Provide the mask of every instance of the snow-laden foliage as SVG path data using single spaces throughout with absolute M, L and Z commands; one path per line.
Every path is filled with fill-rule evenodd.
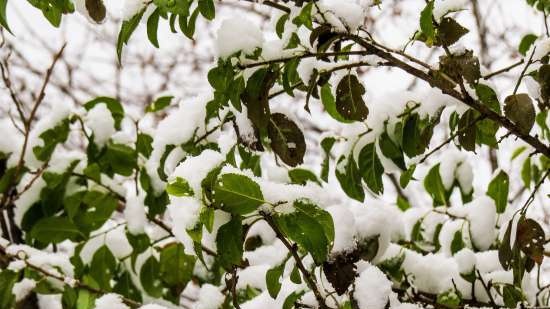
M 216 36 L 217 60 L 205 77 L 212 89 L 195 97 L 159 96 L 139 113 L 116 98 L 100 96 L 79 105 L 60 100 L 50 106 L 43 104 L 52 73 L 65 50 L 57 52 L 32 103 L 24 105 L 9 82 L 7 66 L 1 65 L 3 81 L 16 114 L 1 115 L 0 164 L 0 267 L 0 308 L 154 309 L 173 308 L 215 309 L 220 308 L 324 308 L 383 309 L 549 306 L 550 288 L 543 283 L 547 223 L 528 213 L 534 206 L 549 207 L 550 139 L 550 34 L 527 34 L 517 45 L 521 60 L 489 73 L 474 47 L 460 44 L 470 30 L 457 18 L 457 12 L 473 9 L 477 15 L 476 1 L 438 0 L 421 3 L 410 39 L 398 49 L 384 45 L 364 23 L 368 16 L 389 10 L 382 1 L 265 1 L 271 23 L 262 29 L 246 16 L 232 16 L 221 21 Z M 157 48 L 159 25 L 183 34 L 181 40 L 194 39 L 198 19 L 215 20 L 217 4 L 212 0 L 125 0 L 116 51 L 120 62 L 137 27 L 144 22 L 148 39 Z M 60 26 L 63 16 L 77 11 L 93 23 L 103 23 L 110 15 L 103 0 L 28 0 L 53 26 Z M 384 70 L 388 68 L 407 74 L 429 87 L 379 96 L 362 78 L 363 70 Z M 290 96 L 310 115 L 319 114 L 335 126 L 312 128 L 278 99 Z M 506 170 L 494 158 L 505 139 L 517 139 L 517 148 L 505 160 L 519 163 Z M 487 150 L 494 166 L 489 182 L 480 187 L 476 160 L 485 160 Z M 514 78 L 514 89 L 502 91 L 490 79 L 520 67 Z M 438 60 L 427 63 L 407 53 L 412 44 L 437 53 Z M 9 0 L 0 0 L 0 24 L 7 33 L 12 17 L 5 13 Z M 550 3 L 542 0 L 524 3 L 534 7 L 545 23 Z

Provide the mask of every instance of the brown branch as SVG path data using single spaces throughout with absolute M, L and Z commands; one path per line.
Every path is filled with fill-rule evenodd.
M 453 97 L 479 112 L 487 118 L 496 122 L 534 148 L 538 152 L 550 158 L 550 147 L 544 144 L 541 140 L 526 133 L 521 130 L 509 119 L 495 112 L 485 105 L 469 96 L 465 96 L 455 89 L 442 86 L 431 76 L 427 73 L 402 61 L 391 54 L 377 47 L 360 37 L 355 35 L 348 35 L 348 38 L 359 44 L 371 52 L 371 54 L 376 55 L 385 60 L 392 66 L 419 78 L 427 82 L 433 87 L 437 87 L 444 93 Z
M 521 59 L 521 60 L 508 66 L 491 73 L 487 74 L 483 76 L 483 79 L 487 80 L 495 76 L 500 74 L 505 73 L 524 63 L 524 59 Z

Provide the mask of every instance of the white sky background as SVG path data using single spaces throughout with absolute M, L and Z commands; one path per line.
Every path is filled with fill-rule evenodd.
M 157 50 L 148 42 L 144 23 L 137 29 L 123 53 L 123 66 L 120 71 L 116 65 L 116 38 L 120 22 L 111 20 L 100 26 L 91 25 L 82 15 L 64 16 L 61 29 L 54 28 L 44 19 L 39 11 L 22 0 L 11 0 L 8 9 L 8 19 L 13 32 L 17 36 L 8 38 L 35 69 L 43 72 L 50 64 L 52 52 L 57 51 L 66 41 L 65 61 L 57 67 L 53 80 L 62 85 L 70 85 L 75 92 L 74 98 L 70 98 L 56 87 L 51 87 L 46 98 L 46 103 L 56 100 L 73 100 L 75 104 L 82 104 L 97 95 L 119 96 L 124 103 L 136 106 L 136 114 L 157 95 L 168 94 L 188 98 L 211 91 L 206 76 L 207 70 L 215 64 L 216 51 L 215 32 L 225 17 L 245 16 L 265 29 L 269 28 L 261 14 L 250 11 L 252 5 L 226 1 L 218 6 L 216 19 L 209 23 L 199 17 L 194 43 L 181 34 L 171 34 L 165 21 L 159 27 L 159 41 L 161 48 Z M 507 66 L 519 60 L 517 46 L 522 36 L 528 33 L 543 34 L 542 16 L 526 5 L 525 0 L 480 0 L 481 15 L 488 30 L 489 59 L 493 65 L 485 71 L 490 72 Z M 379 41 L 396 48 L 403 46 L 418 27 L 418 17 L 425 4 L 424 0 L 383 0 L 382 9 L 370 8 L 367 30 L 371 31 Z M 411 84 L 411 78 L 404 73 L 384 68 L 376 68 L 363 73 L 362 77 L 367 91 L 365 102 L 392 103 L 387 101 L 393 94 L 403 92 Z M 298 103 L 290 98 L 277 98 L 273 104 L 293 111 L 303 121 L 302 125 L 316 127 L 324 130 L 330 128 L 338 130 L 340 125 L 324 114 L 316 104 L 312 109 L 312 118 L 303 111 L 303 97 L 297 96 Z M 510 153 L 522 143 L 508 137 L 502 144 L 499 153 L 499 166 L 510 174 L 512 184 L 510 196 L 519 190 L 521 158 L 511 162 Z M 480 160 L 475 154 L 468 154 L 474 169 L 474 188 L 478 194 L 483 194 L 491 177 L 491 171 L 488 160 Z M 475 21 L 470 5 L 467 10 L 456 14 L 457 20 L 471 31 L 461 40 L 461 44 L 478 52 L 479 44 Z M 510 73 L 494 79 L 501 103 L 512 90 L 522 67 L 518 67 Z M 428 206 L 432 203 L 421 189 L 422 181 L 411 183 L 406 192 L 415 206 Z M 432 64 L 436 63 L 439 54 L 430 55 L 430 50 L 417 41 L 406 51 Z M 14 73 L 22 80 L 27 88 L 37 89 L 41 79 L 25 70 L 14 69 Z M 545 202 L 548 209 L 548 201 L 539 200 L 534 203 L 535 216 L 549 220 L 541 207 Z M 119 17 L 119 0 L 106 0 L 113 18 Z M 7 112 L 9 100 L 0 92 L 0 112 Z M 393 203 L 394 197 L 390 183 L 385 183 L 388 192 L 381 198 Z M 444 130 L 439 130 L 432 142 L 432 148 L 443 139 Z M 310 156 L 306 162 L 318 169 L 319 158 Z M 307 147 L 317 145 L 319 136 L 312 133 Z M 419 81 L 415 89 L 421 91 L 429 86 Z M 269 9 L 256 5 L 258 12 L 269 13 Z M 550 193 L 550 185 L 545 185 L 540 192 Z M 487 149 L 479 149 L 479 155 L 486 157 Z M 520 201 L 524 202 L 530 192 L 525 191 Z M 69 84 L 68 66 L 72 68 L 72 77 Z M 421 176 L 426 170 L 419 169 L 417 176 Z M 437 163 L 439 158 L 435 155 L 431 163 Z M 523 85 L 519 92 L 526 91 Z M 498 136 L 505 134 L 500 130 Z

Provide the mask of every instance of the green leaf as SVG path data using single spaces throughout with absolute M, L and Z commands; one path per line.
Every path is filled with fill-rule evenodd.
M 150 42 L 157 48 L 159 48 L 158 37 L 157 35 L 158 31 L 158 27 L 160 16 L 160 11 L 157 7 L 149 17 L 147 23 L 147 35 Z
M 529 134 L 529 133 L 535 122 L 536 112 L 532 101 L 530 97 L 525 93 L 509 95 L 505 100 L 505 105 L 504 110 L 505 116 L 511 120 L 517 126 L 519 131 L 524 134 Z
M 369 111 L 362 97 L 365 92 L 365 88 L 358 80 L 357 76 L 349 74 L 342 78 L 337 87 L 336 94 L 336 107 L 339 114 L 346 119 L 353 121 L 363 121 L 367 118 Z
M 285 115 L 281 113 L 276 113 L 271 115 L 268 127 L 268 135 L 271 141 L 271 148 L 281 159 L 285 163 L 293 167 L 303 163 L 303 159 L 306 149 L 305 137 L 299 127 Z
M 313 3 L 309 2 L 305 5 L 304 5 L 300 12 L 298 16 L 297 16 L 293 19 L 293 23 L 299 27 L 299 26 L 303 25 L 307 28 L 311 30 L 313 29 L 312 18 L 312 13 Z
M 98 97 L 85 103 L 84 108 L 88 111 L 95 107 L 98 104 L 106 104 L 106 106 L 110 112 L 115 122 L 115 127 L 117 130 L 121 128 L 120 126 L 123 119 L 125 115 L 124 109 L 121 103 L 116 98 L 106 97 Z
M 462 231 L 460 230 L 459 230 L 455 232 L 450 247 L 452 255 L 453 255 L 464 248 L 465 246 L 462 235 Z
M 400 210 L 405 211 L 411 207 L 411 206 L 407 199 L 404 198 L 400 196 L 397 196 L 397 201 L 396 203 Z
M 324 158 L 322 163 L 321 178 L 323 180 L 326 182 L 328 181 L 328 176 L 330 164 L 330 152 L 336 140 L 334 137 L 325 137 L 321 142 L 321 146 L 323 150 L 324 154 Z
M 524 36 L 523 37 L 520 42 L 518 48 L 519 53 L 524 56 L 526 56 L 526 54 L 531 47 L 537 39 L 539 37 L 536 35 L 531 33 Z
M 113 292 L 121 295 L 127 298 L 134 300 L 138 302 L 142 302 L 141 291 L 139 291 L 132 281 L 131 276 L 127 271 L 124 271 L 122 275 L 116 279 L 116 283 L 113 289 Z
M 103 245 L 94 254 L 90 266 L 90 276 L 92 277 L 102 290 L 109 291 L 111 290 L 111 281 L 116 273 L 116 266 L 117 266 L 115 258 L 107 246 Z
M 336 103 L 336 101 L 332 93 L 331 87 L 329 83 L 325 83 L 321 88 L 321 101 L 326 111 L 331 117 L 340 122 L 345 123 L 350 123 L 353 121 L 345 119 L 337 110 Z
M 442 205 L 446 205 L 447 201 L 445 188 L 442 181 L 439 170 L 440 168 L 440 164 L 438 164 L 433 167 L 429 171 L 424 180 L 424 186 L 426 190 L 432 198 L 435 206 Z
M 414 164 L 410 166 L 409 167 L 406 171 L 401 174 L 400 179 L 400 186 L 403 188 L 405 188 L 413 177 L 414 172 L 416 168 L 416 164 Z
M 129 176 L 133 174 L 135 168 L 137 168 L 137 160 L 135 150 L 128 146 L 121 144 L 110 143 L 106 145 L 104 154 L 100 159 L 99 163 L 102 168 L 107 174 L 112 173 L 119 174 L 125 176 Z
M 302 282 L 300 273 L 298 269 L 295 264 L 292 270 L 290 276 L 291 281 L 296 284 L 301 284 Z
M 521 169 L 521 178 L 525 186 L 525 187 L 529 188 L 532 180 L 532 172 L 531 157 L 527 157 L 527 158 L 524 162 Z
M 194 266 L 196 261 L 195 257 L 185 254 L 183 245 L 175 242 L 164 247 L 160 253 L 160 274 L 164 282 L 171 286 L 177 286 L 184 287 L 191 278 L 193 273 Z
M 433 15 L 434 1 L 429 1 L 426 6 L 422 11 L 420 15 L 420 29 L 426 37 L 426 43 L 429 47 L 433 44 L 435 37 L 435 28 L 432 21 Z
M 218 256 L 221 265 L 227 270 L 231 270 L 234 265 L 241 265 L 243 253 L 243 231 L 241 218 L 238 216 L 233 216 L 231 220 L 220 227 L 216 236 L 216 244 Z
M 280 280 L 283 274 L 285 265 L 284 263 L 282 264 L 274 267 L 270 269 L 266 272 L 266 276 L 265 278 L 268 291 L 268 292 L 271 297 L 271 298 L 276 299 L 279 292 L 281 288 L 281 284 Z
M 500 245 L 498 249 L 498 253 L 499 261 L 504 270 L 509 270 L 511 265 L 513 255 L 511 245 L 510 245 L 512 225 L 512 219 L 508 224 L 507 228 L 503 237 Z
M 198 3 L 198 7 L 200 12 L 202 16 L 209 20 L 210 20 L 214 19 L 215 15 L 215 11 L 214 2 L 213 0 L 199 0 Z
M 304 293 L 305 295 L 305 291 L 299 291 L 301 292 L 294 291 L 286 297 L 285 301 L 284 301 L 282 309 L 291 309 L 296 307 L 295 304 L 302 296 Z
M 348 196 L 361 202 L 363 202 L 365 195 L 362 184 L 361 179 L 361 174 L 353 157 L 353 154 L 350 154 L 348 158 L 342 156 L 339 160 L 335 171 L 336 177 L 339 182 L 342 189 Z
M 517 303 L 521 302 L 525 299 L 524 298 L 522 291 L 510 284 L 505 284 L 502 290 L 502 295 L 504 303 L 505 306 L 509 308 L 515 308 L 517 305 Z
M 460 305 L 462 301 L 462 297 L 460 292 L 459 291 L 455 291 L 455 289 L 450 289 L 446 291 L 437 295 L 437 299 L 436 302 L 442 306 L 446 308 L 452 309 L 455 308 L 460 308 Z
M 33 152 L 36 158 L 41 161 L 46 161 L 50 158 L 58 144 L 64 143 L 67 139 L 70 131 L 68 118 L 58 124 L 54 127 L 45 131 L 40 134 L 40 138 L 44 141 L 44 146 L 37 146 L 33 147 Z
M 8 269 L 5 269 L 0 272 L 0 309 L 12 309 L 15 302 L 15 296 L 12 292 L 14 284 L 17 282 L 18 274 Z
M 300 200 L 296 200 L 293 205 L 298 210 L 311 217 L 315 220 L 322 225 L 322 229 L 329 243 L 331 243 L 334 241 L 335 233 L 333 220 L 331 215 L 326 211 L 316 205 L 312 202 L 306 199 L 302 199 Z
M 289 18 L 289 14 L 287 13 L 288 14 L 283 14 L 277 21 L 275 29 L 276 29 L 276 34 L 281 40 L 284 32 L 284 27 L 286 22 Z
M 330 229 L 334 227 L 329 223 L 326 223 L 329 219 L 332 224 L 332 218 L 321 212 L 316 213 L 307 213 L 301 209 L 311 209 L 313 204 L 304 203 L 301 205 L 295 202 L 296 211 L 288 214 L 278 214 L 275 218 L 276 223 L 285 236 L 289 238 L 311 254 L 315 263 L 319 265 L 326 260 L 331 247 L 331 240 L 326 235 L 332 235 Z M 320 234 L 319 231 L 325 231 Z
M 41 242 L 46 244 L 53 243 L 59 243 L 67 239 L 73 240 L 77 240 L 83 236 L 81 232 L 68 218 L 64 217 L 47 217 L 39 220 L 33 227 L 30 233 L 31 237 Z
M 153 143 L 153 139 L 150 135 L 143 133 L 138 133 L 136 143 L 136 148 L 137 152 L 141 154 L 147 158 L 149 158 L 153 150 L 152 143 Z
M 320 185 L 322 185 L 321 184 L 317 177 L 314 173 L 309 170 L 300 168 L 296 168 L 296 169 L 289 170 L 288 174 L 290 179 L 292 183 L 304 185 L 309 181 L 314 182 Z
M 405 171 L 406 167 L 402 149 L 393 141 L 385 130 L 380 136 L 378 142 L 380 149 L 382 153 L 385 157 L 390 159 L 396 166 Z
M 375 143 L 370 143 L 362 148 L 359 154 L 358 163 L 359 167 L 359 171 L 363 179 L 371 191 L 377 194 L 381 194 L 383 190 L 382 176 L 384 172 L 384 169 L 378 157 Z
M 139 23 L 143 16 L 145 8 L 128 20 L 124 21 L 118 36 L 117 43 L 117 58 L 119 63 L 121 63 L 122 51 L 124 45 L 128 43 L 131 36 L 139 24 Z
M 263 199 L 263 195 L 259 185 L 248 177 L 243 175 L 235 174 L 225 174 L 220 177 L 219 181 L 214 188 L 214 196 L 215 202 L 223 207 L 223 209 L 231 213 L 236 214 L 244 215 L 254 211 L 265 202 Z
M 172 96 L 163 96 L 158 98 L 152 103 L 146 107 L 145 112 L 156 112 L 162 110 L 170 105 L 170 104 L 174 97 Z
M 166 188 L 167 193 L 171 195 L 180 197 L 185 196 L 193 196 L 194 193 L 188 182 L 184 179 L 180 177 L 177 177 L 175 181 L 168 184 Z
M 181 31 L 190 39 L 193 39 L 194 31 L 195 33 L 195 28 L 196 20 L 199 14 L 199 8 L 197 7 L 188 19 L 184 15 L 180 15 L 178 20 Z
M 4 27 L 8 32 L 12 33 L 10 29 L 7 21 L 6 10 L 8 0 L 0 0 L 0 26 Z
M 488 187 L 487 194 L 490 197 L 494 200 L 496 205 L 497 213 L 503 213 L 505 210 L 508 202 L 509 184 L 509 179 L 508 175 L 504 171 L 500 171 L 491 181 Z
M 480 83 L 475 86 L 475 88 L 476 94 L 481 102 L 500 115 L 501 114 L 500 105 L 498 98 L 495 92 L 492 88 L 487 85 Z
M 140 273 L 140 281 L 143 288 L 150 296 L 157 298 L 161 297 L 163 293 L 163 288 L 160 275 L 159 277 L 160 269 L 160 265 L 158 261 L 151 255 L 145 262 L 141 268 Z

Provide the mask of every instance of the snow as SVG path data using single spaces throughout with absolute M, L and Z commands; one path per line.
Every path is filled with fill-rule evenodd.
M 37 294 L 38 302 L 40 309 L 62 309 L 61 296 L 61 294 Z
M 473 188 L 473 179 L 474 179 L 472 166 L 469 162 L 465 161 L 462 161 L 458 166 L 456 170 L 455 174 L 460 186 L 465 193 L 469 193 L 472 192 Z
M 22 221 L 25 214 L 35 202 L 39 200 L 41 190 L 46 186 L 46 182 L 40 177 L 29 187 L 27 191 L 23 192 L 20 196 L 15 202 L 15 210 L 14 208 L 15 215 L 14 217 L 16 224 L 20 225 Z M 32 180 L 34 176 L 29 174 L 25 174 L 22 180 L 18 186 L 18 188 L 20 191 Z
M 26 278 L 24 278 L 24 279 L 14 284 L 13 289 L 12 291 L 15 296 L 16 300 L 16 302 L 18 302 L 24 299 L 36 286 L 36 281 L 32 279 Z
M 16 165 L 19 159 L 19 155 L 21 147 L 22 142 L 20 133 L 8 119 L 2 118 L 0 121 L 0 132 L 3 132 L 3 136 L 0 140 L 0 153 L 7 154 L 11 154 L 7 163 L 7 167 L 12 167 Z
M 167 309 L 169 308 L 156 304 L 148 304 L 144 305 L 138 308 L 141 309 Z
M 250 144 L 254 143 L 257 140 L 255 135 L 255 131 L 252 123 L 247 116 L 247 107 L 241 104 L 242 112 L 234 110 L 233 113 L 235 116 L 235 121 L 237 125 L 239 131 L 239 135 L 245 143 Z
M 444 253 L 447 256 L 451 256 L 451 244 L 455 234 L 459 231 L 463 230 L 464 220 L 456 220 L 452 221 L 450 220 L 443 223 L 439 236 L 439 242 L 441 246 L 440 252 Z M 464 230 L 462 234 L 464 238 Z
M 526 54 L 529 58 L 532 53 L 533 53 L 533 56 L 532 61 L 536 61 L 540 60 L 547 55 L 550 54 L 550 38 L 547 38 L 533 45 L 530 50 Z M 534 54 L 533 51 L 533 47 L 534 48 L 535 48 Z
M 72 106 L 68 101 L 54 101 L 51 105 L 49 110 L 48 117 L 43 117 L 38 120 L 31 131 L 29 136 L 29 140 L 27 149 L 32 149 L 37 146 L 44 146 L 44 141 L 40 137 L 41 134 L 48 130 L 53 128 L 66 118 L 71 114 Z M 33 151 L 25 151 L 25 159 L 27 166 L 38 168 L 41 164 L 39 160 L 35 156 Z
M 335 233 L 334 243 L 332 249 L 333 253 L 337 252 L 344 251 L 355 246 L 354 238 L 355 230 L 355 220 L 353 214 L 346 206 L 340 205 L 336 205 L 330 207 L 326 209 L 332 217 L 334 223 Z
M 355 282 L 355 291 L 353 295 L 360 309 L 383 309 L 388 302 L 390 293 L 392 292 L 392 283 L 380 269 L 375 266 L 370 266 L 359 274 Z
M 54 274 L 63 275 L 73 277 L 74 269 L 67 255 L 61 252 L 55 253 L 45 252 L 26 245 L 11 245 L 6 248 L 6 253 L 10 255 L 16 256 L 21 259 L 26 259 L 27 263 L 41 268 Z
M 128 240 L 125 231 L 124 227 L 122 225 L 112 230 L 105 235 L 105 243 L 108 248 L 117 259 L 121 259 L 126 257 L 132 253 L 133 249 Z
M 202 188 L 201 183 L 208 173 L 222 163 L 226 159 L 220 152 L 208 149 L 202 152 L 197 156 L 189 156 L 177 166 L 173 173 L 168 178 L 169 182 L 173 182 L 179 177 L 180 177 L 187 181 L 197 198 L 202 197 Z
M 459 251 L 455 253 L 454 258 L 457 263 L 458 267 L 458 271 L 462 274 L 469 274 L 473 270 L 476 263 L 476 256 L 474 252 L 470 249 L 468 248 L 464 248 Z
M 144 233 L 145 225 L 147 221 L 144 200 L 145 197 L 144 194 L 135 194 L 135 190 L 127 190 L 126 199 L 126 205 L 124 211 L 124 216 L 126 220 L 128 230 L 131 234 L 135 235 Z
M 272 267 L 280 264 L 286 257 L 288 251 L 282 242 L 277 239 L 272 245 L 268 245 L 264 246 L 258 248 L 253 251 L 246 251 L 243 256 L 252 266 L 257 265 L 263 265 L 267 264 Z
M 470 232 L 473 243 L 478 250 L 488 250 L 496 238 L 496 232 L 495 228 L 496 222 L 496 208 L 494 200 L 486 196 L 482 196 L 475 199 L 465 206 L 468 207 L 469 212 L 468 217 L 470 224 Z
M 244 54 L 252 54 L 257 47 L 261 47 L 264 41 L 263 34 L 259 27 L 255 25 L 256 24 L 245 17 L 241 16 L 226 19 L 222 22 L 220 27 L 217 32 L 217 44 L 218 56 L 221 58 L 226 58 L 241 50 Z
M 115 122 L 110 111 L 105 103 L 99 103 L 89 110 L 84 120 L 85 125 L 92 130 L 94 139 L 94 143 L 100 147 L 100 148 L 104 146 L 111 137 L 116 132 L 115 127 Z
M 244 269 L 238 271 L 238 276 L 237 289 L 245 289 L 247 286 L 261 290 L 266 290 L 267 287 L 265 277 L 266 273 L 271 267 L 270 265 L 265 264 L 259 265 L 250 266 Z
M 321 2 L 320 8 L 328 22 L 339 31 L 348 31 L 353 32 L 357 31 L 359 27 L 363 25 L 365 20 L 365 9 L 354 0 L 325 0 Z
M 393 229 L 397 229 L 401 227 L 396 216 L 396 212 L 391 211 L 391 207 L 384 205 L 373 204 L 365 206 L 365 205 L 352 208 L 353 214 L 355 219 L 356 235 L 358 243 L 378 235 L 378 251 L 373 261 L 377 262 L 379 258 L 382 257 L 386 249 L 389 245 L 393 233 Z
M 225 297 L 221 292 L 218 287 L 210 284 L 204 284 L 201 288 L 199 293 L 199 297 L 193 308 L 196 309 L 217 309 L 224 303 Z
M 433 13 L 434 18 L 438 21 L 448 13 L 463 10 L 467 4 L 467 0 L 436 0 L 434 4 Z
M 129 307 L 125 304 L 123 302 L 120 296 L 121 295 L 110 293 L 102 296 L 95 301 L 95 309 L 129 309 Z
M 301 80 L 303 81 L 304 85 L 309 85 L 310 80 L 315 69 L 317 69 L 319 65 L 319 61 L 318 61 L 314 58 L 304 58 L 306 59 L 302 59 L 298 65 L 296 70 Z
M 184 245 L 185 253 L 189 255 L 194 255 L 193 246 L 193 242 L 186 230 L 193 229 L 199 218 L 199 215 L 201 204 L 197 199 L 190 197 L 180 197 L 170 196 L 170 203 L 168 206 L 168 212 L 172 222 L 172 231 L 177 239 Z
M 165 151 L 166 146 L 171 145 L 181 145 L 193 138 L 194 134 L 200 135 L 204 134 L 205 128 L 206 104 L 208 100 L 204 97 L 196 97 L 182 101 L 177 109 L 170 112 L 167 117 L 160 121 L 153 136 L 153 151 L 149 159 L 146 164 L 147 173 L 151 178 L 153 187 L 158 194 L 164 190 L 165 184 L 160 178 L 157 171 L 160 165 L 160 161 Z M 167 176 L 173 172 L 165 169 Z
M 145 8 L 147 1 L 145 0 L 123 0 L 122 5 L 122 14 L 123 20 L 128 20 L 138 13 L 144 8 Z

